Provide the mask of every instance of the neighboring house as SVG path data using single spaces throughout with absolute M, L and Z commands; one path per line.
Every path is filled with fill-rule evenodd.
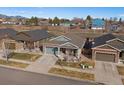
M 29 50 L 39 49 L 40 45 L 40 41 L 41 41 L 49 37 L 50 36 L 47 31 L 43 30 L 35 30 L 20 32 L 18 32 L 12 29 L 0 29 L 0 50 L 2 50 L 6 48 L 9 49 L 16 51 L 20 51 L 28 49 Z
M 111 30 L 109 31 L 117 31 L 119 27 L 119 25 L 117 24 L 111 24 L 109 29 Z
M 85 41 L 84 39 L 77 35 L 73 33 L 69 33 L 59 36 L 55 37 L 51 39 L 45 43 L 43 45 L 45 55 L 46 54 L 53 54 L 57 56 L 61 56 L 62 54 L 66 55 L 70 55 L 74 56 L 78 58 L 80 58 L 82 48 L 83 48 Z
M 76 24 L 72 22 L 63 22 L 65 23 L 60 23 L 60 26 L 68 27 L 73 26 L 77 25 Z
M 92 19 L 92 24 L 91 29 L 98 30 L 104 30 L 105 28 L 105 21 L 101 19 L 97 18 L 96 19 Z
M 122 35 L 110 34 L 106 34 L 104 35 L 103 35 L 99 37 L 95 38 L 94 43 L 93 41 L 92 52 L 92 59 L 97 61 L 112 62 L 117 63 L 124 60 L 124 36 Z
M 4 19 L 0 18 L 0 24 L 4 21 L 2 20 Z

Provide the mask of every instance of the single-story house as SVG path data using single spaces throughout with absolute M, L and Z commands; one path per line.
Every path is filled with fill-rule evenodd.
M 110 34 L 106 34 L 96 38 L 94 40 L 92 48 L 92 59 L 98 61 L 112 62 L 117 63 L 124 60 L 124 36 L 122 35 L 113 34 L 109 33 Z
M 44 43 L 43 44 L 44 53 L 47 54 L 53 54 L 57 56 L 61 56 L 62 54 L 67 55 L 71 55 L 76 57 L 79 58 L 81 54 L 81 51 L 85 43 L 85 39 L 80 36 L 75 34 L 76 33 L 68 33 L 58 36 L 54 37 L 46 42 Z
M 46 39 L 50 37 L 50 36 L 47 31 L 43 30 L 35 30 L 20 32 L 15 31 L 17 30 L 6 28 L 8 29 L 0 29 L 0 50 L 6 49 L 10 49 L 16 51 L 20 51 L 28 49 L 29 50 L 35 49 L 39 49 L 40 45 L 40 41 L 43 41 L 41 40 Z
M 96 30 L 104 30 L 105 28 L 105 21 L 103 19 L 95 18 L 97 19 L 92 19 L 92 24 L 91 29 Z
M 66 21 L 68 22 L 60 23 L 60 27 L 61 26 L 67 27 L 76 26 L 76 24 L 70 21 Z

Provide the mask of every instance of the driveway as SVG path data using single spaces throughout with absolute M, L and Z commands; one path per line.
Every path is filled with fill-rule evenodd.
M 56 63 L 57 59 L 54 55 L 44 55 L 35 62 L 30 65 L 26 68 L 26 71 L 36 72 L 41 73 L 47 73 L 50 68 Z
M 95 78 L 97 82 L 99 82 L 112 85 L 118 85 L 122 84 L 121 78 L 120 78 L 115 64 L 114 63 L 106 62 L 97 61 L 95 67 Z

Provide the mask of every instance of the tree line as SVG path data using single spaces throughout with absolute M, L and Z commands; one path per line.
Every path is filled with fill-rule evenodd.
M 48 23 L 51 25 L 58 26 L 62 23 L 69 22 L 72 20 L 66 19 L 61 19 L 57 17 L 52 18 L 54 19 L 49 18 L 48 21 Z M 39 18 L 37 17 L 32 17 L 28 19 L 27 19 L 25 23 L 27 25 L 35 25 L 35 26 L 39 25 Z M 83 19 L 84 22 L 85 20 L 85 25 L 90 28 L 92 24 L 92 19 L 93 19 L 89 14 L 84 21 Z M 113 17 L 112 19 L 112 17 L 109 19 L 105 19 L 103 18 L 101 19 L 107 21 L 111 23 L 113 22 L 117 22 L 122 23 L 122 18 L 118 19 L 117 17 Z

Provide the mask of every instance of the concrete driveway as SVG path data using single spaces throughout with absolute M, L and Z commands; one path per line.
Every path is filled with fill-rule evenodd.
M 107 62 L 97 61 L 95 67 L 95 78 L 97 82 L 99 82 L 112 85 L 118 85 L 122 84 L 121 78 L 120 78 L 115 64 L 113 63 Z
M 50 68 L 56 63 L 57 59 L 58 58 L 53 55 L 44 55 L 35 62 L 30 65 L 26 68 L 26 71 L 36 72 L 41 73 L 47 73 Z

